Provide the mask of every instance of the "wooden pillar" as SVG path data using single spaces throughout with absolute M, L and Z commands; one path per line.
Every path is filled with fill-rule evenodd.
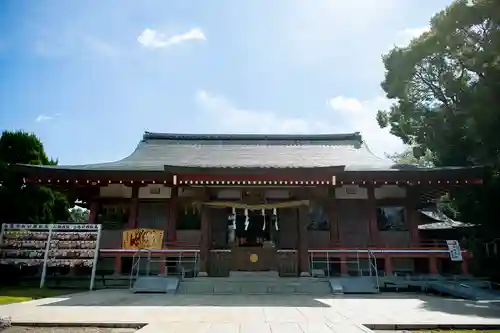
M 349 272 L 348 262 L 347 262 L 349 258 L 345 255 L 341 255 L 340 258 L 340 266 L 341 276 L 346 276 L 349 274 L 348 270 Z
M 407 187 L 406 212 L 406 216 L 408 220 L 408 225 L 410 232 L 411 242 L 412 246 L 416 247 L 420 247 L 420 237 L 418 228 L 419 222 L 418 203 L 418 189 L 414 187 Z
M 168 258 L 164 255 L 163 254 L 160 258 L 159 265 L 160 265 L 159 270 L 159 275 L 165 275 L 166 271 L 165 267 L 166 265 L 166 258 Z
M 116 254 L 116 256 L 114 259 L 114 275 L 121 275 L 122 265 L 122 255 L 120 254 Z
M 206 206 L 202 206 L 201 211 L 201 224 L 200 247 L 200 271 L 198 276 L 207 276 L 208 268 L 209 263 L 208 263 L 210 251 L 211 236 L 210 231 L 209 210 Z
M 171 196 L 168 203 L 168 212 L 167 229 L 166 227 L 167 233 L 167 246 L 169 246 L 176 242 L 177 238 L 176 225 L 177 221 L 178 205 L 178 188 L 174 186 L 171 190 Z
M 128 226 L 129 229 L 133 229 L 137 227 L 138 206 L 138 197 L 139 187 L 137 186 L 133 186 L 132 189 L 132 196 L 130 200 Z
M 88 222 L 91 224 L 95 224 L 97 221 L 99 206 L 99 202 L 95 201 L 93 201 L 90 203 L 89 212 L 89 218 Z
M 298 243 L 299 261 L 299 268 L 300 276 L 310 276 L 309 267 L 309 256 L 308 249 L 309 251 L 308 240 L 308 232 L 307 227 L 309 223 L 308 206 L 299 206 L 298 223 L 298 237 L 299 245 Z
M 388 255 L 384 259 L 385 272 L 386 276 L 390 276 L 393 275 L 393 270 L 392 257 Z
M 338 222 L 337 205 L 337 201 L 335 197 L 335 188 L 332 188 L 332 195 L 329 196 L 328 213 L 329 222 L 330 238 L 330 247 L 334 248 L 340 246 L 339 241 Z
M 367 186 L 368 206 L 368 222 L 369 238 L 370 240 L 368 246 L 373 246 L 377 247 L 380 246 L 379 241 L 379 236 L 377 218 L 377 207 L 375 195 L 375 187 L 372 185 Z
M 462 274 L 467 275 L 469 275 L 468 261 L 464 258 L 463 257 L 463 261 L 461 263 L 461 268 Z
M 437 259 L 437 257 L 433 255 L 429 257 L 429 273 L 434 275 L 438 275 L 439 273 Z

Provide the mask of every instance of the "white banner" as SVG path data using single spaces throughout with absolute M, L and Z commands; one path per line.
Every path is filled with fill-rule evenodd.
M 447 244 L 450 256 L 450 259 L 453 261 L 463 261 L 461 248 L 459 242 L 456 240 L 447 240 L 446 242 Z

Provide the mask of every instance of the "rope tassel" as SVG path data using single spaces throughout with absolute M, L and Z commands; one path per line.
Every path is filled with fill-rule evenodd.
M 276 232 L 277 231 L 279 231 L 278 218 L 277 213 L 277 209 L 275 208 L 273 208 L 274 224 Z
M 232 209 L 232 221 L 233 229 L 236 230 L 236 210 L 234 206 Z
M 263 218 L 263 224 L 262 231 L 265 231 L 266 225 L 265 213 L 265 209 L 262 209 L 261 211 Z
M 246 209 L 244 210 L 245 216 L 245 231 L 247 231 L 250 223 L 249 220 L 248 209 Z

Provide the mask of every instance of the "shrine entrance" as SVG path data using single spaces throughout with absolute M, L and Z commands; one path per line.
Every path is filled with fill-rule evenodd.
M 234 240 L 232 246 L 232 270 L 237 271 L 272 271 L 277 270 L 276 255 L 276 249 L 273 240 L 276 233 L 274 222 L 276 217 L 266 210 L 245 210 L 244 214 L 236 215 L 236 223 L 231 225 L 235 226 L 234 235 Z

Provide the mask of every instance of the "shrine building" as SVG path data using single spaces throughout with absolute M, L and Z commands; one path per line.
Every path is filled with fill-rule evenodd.
M 425 168 L 409 165 L 400 165 L 373 155 L 359 133 L 315 135 L 237 135 L 167 134 L 146 132 L 133 153 L 119 161 L 99 164 L 46 166 L 28 165 L 18 166 L 27 181 L 47 185 L 75 194 L 90 211 L 90 223 L 102 224 L 98 269 L 113 275 L 129 275 L 135 250 L 128 248 L 122 239 L 124 230 L 146 228 L 163 230 L 163 242 L 150 252 L 160 263 L 151 268 L 160 274 L 169 268 L 160 262 L 170 256 L 198 257 L 197 275 L 228 276 L 230 271 L 278 271 L 281 276 L 307 276 L 314 273 L 313 262 L 327 258 L 328 275 L 352 275 L 369 254 L 375 257 L 380 274 L 391 275 L 396 272 L 429 274 L 468 273 L 467 262 L 471 254 L 461 248 L 462 260 L 452 262 L 446 241 L 430 239 L 419 231 L 419 226 L 427 221 L 420 210 L 432 206 L 436 199 L 455 187 L 481 184 L 482 168 L 449 167 Z

